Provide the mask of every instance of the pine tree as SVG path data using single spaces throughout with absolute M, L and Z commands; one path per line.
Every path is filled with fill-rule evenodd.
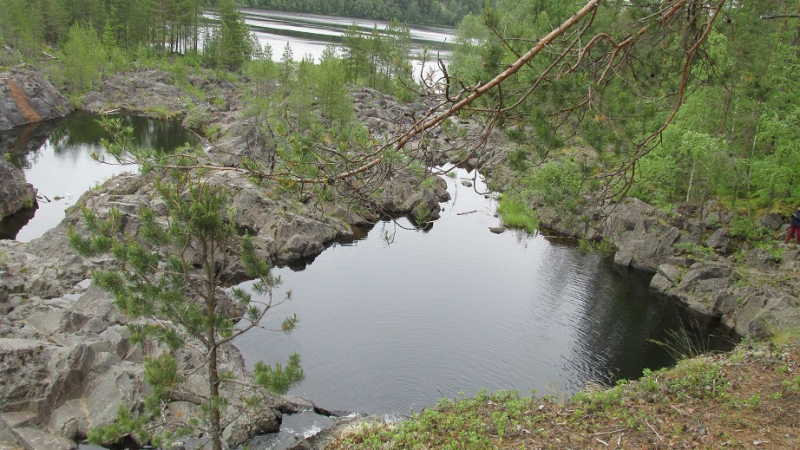
M 142 434 L 142 425 L 159 418 L 172 390 L 181 384 L 175 352 L 197 346 L 207 372 L 208 396 L 202 402 L 205 422 L 214 450 L 222 449 L 222 410 L 226 403 L 220 390 L 223 380 L 218 361 L 220 348 L 257 325 L 271 308 L 289 299 L 289 295 L 274 303 L 272 293 L 281 280 L 271 274 L 269 264 L 258 258 L 250 236 L 238 237 L 229 198 L 221 187 L 212 185 L 198 173 L 181 167 L 189 160 L 180 160 L 170 169 L 155 174 L 155 192 L 167 211 L 165 219 L 159 218 L 149 206 L 143 205 L 139 211 L 140 227 L 137 236 L 122 233 L 122 215 L 113 207 L 104 219 L 87 208 L 82 211 L 90 237 L 81 236 L 72 226 L 69 231 L 70 242 L 82 255 L 110 254 L 124 267 L 120 270 L 100 270 L 93 273 L 93 283 L 114 295 L 116 305 L 129 317 L 146 319 L 145 325 L 130 326 L 132 334 L 139 342 L 152 338 L 168 346 L 171 351 L 159 357 L 148 359 L 145 364 L 145 379 L 153 389 L 153 396 L 146 401 L 147 413 L 133 419 L 129 411 L 120 410 L 116 424 L 95 431 L 91 437 L 102 443 L 113 441 L 135 430 Z M 259 306 L 246 291 L 234 288 L 231 297 L 242 318 L 237 327 L 233 318 L 222 313 L 224 299 L 220 289 L 224 274 L 238 249 L 246 275 L 257 280 L 253 289 L 268 299 Z M 255 376 L 258 384 L 274 392 L 283 393 L 303 379 L 299 356 L 293 354 L 285 368 L 257 364 Z M 108 152 L 118 158 L 132 156 L 145 163 L 155 152 L 145 150 L 129 153 L 130 130 L 123 130 L 120 122 L 111 122 L 118 140 L 104 143 Z M 282 330 L 289 333 L 298 320 L 292 316 L 283 321 Z M 151 437 L 156 443 L 167 437 Z

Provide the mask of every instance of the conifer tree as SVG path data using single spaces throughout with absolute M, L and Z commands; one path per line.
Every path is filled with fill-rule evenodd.
M 204 362 L 208 386 L 208 396 L 202 399 L 203 421 L 199 425 L 207 430 L 214 450 L 222 450 L 223 412 L 226 402 L 220 389 L 225 377 L 220 369 L 219 354 L 221 347 L 256 326 L 270 309 L 288 300 L 290 295 L 274 302 L 272 294 L 281 281 L 272 275 L 268 263 L 257 257 L 255 248 L 249 236 L 238 237 L 230 200 L 221 187 L 210 184 L 203 174 L 181 167 L 189 161 L 184 159 L 155 175 L 155 192 L 166 211 L 166 217 L 158 217 L 150 206 L 144 204 L 139 211 L 140 226 L 136 236 L 122 232 L 122 215 L 113 207 L 104 219 L 86 207 L 83 213 L 89 236 L 81 236 L 72 226 L 69 231 L 70 242 L 82 255 L 109 254 L 123 266 L 122 270 L 98 270 L 93 273 L 93 283 L 114 295 L 116 305 L 129 317 L 145 319 L 144 324 L 129 326 L 136 341 L 154 339 L 168 346 L 170 352 L 145 361 L 145 379 L 153 390 L 153 396 L 145 401 L 147 412 L 136 419 L 127 411 L 120 409 L 117 423 L 94 431 L 90 437 L 101 443 L 112 442 L 134 431 L 147 437 L 146 424 L 159 418 L 173 390 L 180 386 L 181 375 L 175 355 L 178 350 L 199 347 L 199 356 Z M 237 250 L 247 276 L 257 280 L 253 290 L 267 298 L 259 305 L 243 289 L 233 288 L 231 297 L 241 319 L 237 328 L 234 318 L 223 313 L 225 297 L 220 290 L 225 272 Z M 257 363 L 255 376 L 257 384 L 276 393 L 283 393 L 303 379 L 299 356 L 294 353 L 285 368 Z M 158 153 L 141 149 L 128 154 L 131 130 L 123 130 L 119 122 L 112 122 L 119 138 L 113 142 L 103 142 L 108 152 L 119 159 L 131 155 L 149 167 L 147 160 Z M 186 432 L 186 428 L 151 437 L 154 443 L 163 443 Z M 294 315 L 282 322 L 282 331 L 290 332 L 298 322 Z

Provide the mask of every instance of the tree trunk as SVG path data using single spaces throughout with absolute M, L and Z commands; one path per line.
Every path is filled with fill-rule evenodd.
M 208 379 L 209 383 L 211 407 L 210 410 L 210 418 L 212 445 L 212 450 L 222 450 L 222 439 L 221 416 L 218 404 L 220 398 L 219 393 L 219 381 L 217 359 L 217 346 L 214 333 L 210 333 L 209 340 L 209 353 L 208 366 L 209 374 Z

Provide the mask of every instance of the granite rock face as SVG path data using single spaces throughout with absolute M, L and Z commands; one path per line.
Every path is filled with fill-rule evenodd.
M 0 159 L 0 221 L 4 217 L 14 213 L 25 208 L 31 208 L 36 206 L 36 192 L 32 185 L 26 182 L 23 172 L 10 164 L 3 159 Z
M 0 130 L 9 130 L 15 127 L 65 116 L 74 109 L 68 99 L 62 94 L 47 80 L 41 72 L 23 64 L 0 73 Z

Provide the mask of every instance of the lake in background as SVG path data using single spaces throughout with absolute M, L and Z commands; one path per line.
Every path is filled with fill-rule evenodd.
M 370 33 L 376 25 L 379 30 L 386 29 L 388 22 L 362 19 L 251 9 L 242 9 L 251 31 L 257 38 L 261 46 L 270 44 L 273 54 L 273 60 L 280 61 L 285 46 L 288 41 L 297 62 L 308 54 L 318 63 L 325 47 L 332 44 L 339 45 L 343 35 L 351 25 L 356 24 L 360 30 Z M 450 46 L 454 41 L 454 29 L 446 27 L 410 25 L 410 32 L 412 43 L 411 56 L 413 61 L 415 79 L 437 68 L 436 61 L 437 57 L 446 62 L 450 61 L 452 52 Z M 214 18 L 213 12 L 209 12 L 205 17 Z M 423 57 L 426 48 L 428 53 Z

